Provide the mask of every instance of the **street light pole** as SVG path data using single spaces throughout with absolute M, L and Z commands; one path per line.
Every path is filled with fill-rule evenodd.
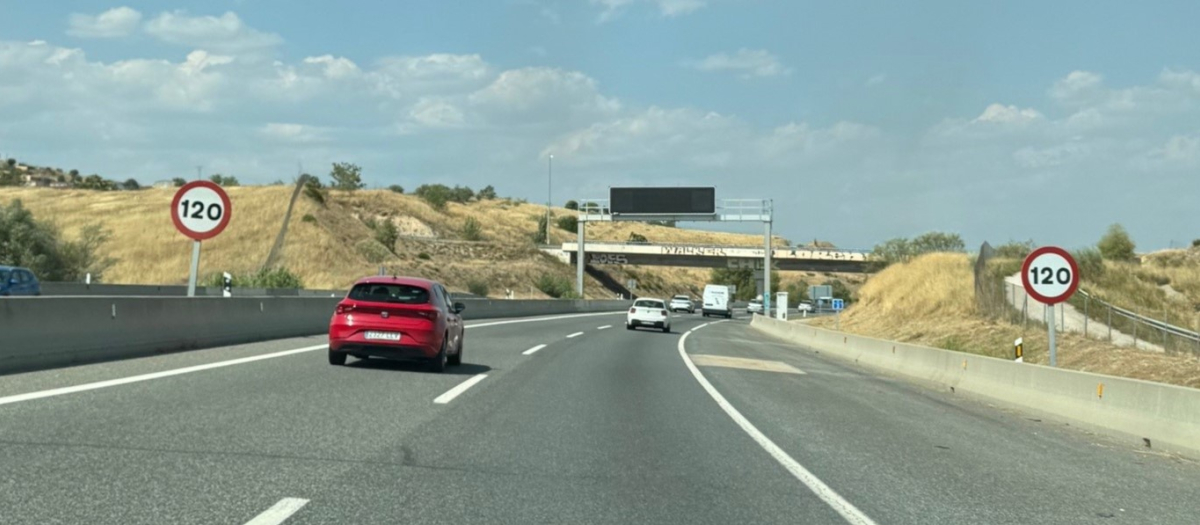
M 546 235 L 545 242 L 548 246 L 550 243 L 550 226 L 552 197 L 552 168 L 553 154 L 550 154 L 548 160 L 548 183 L 547 206 L 546 216 L 545 237 Z

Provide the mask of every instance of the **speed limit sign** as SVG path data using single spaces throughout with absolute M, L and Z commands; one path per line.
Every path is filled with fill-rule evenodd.
M 1076 262 L 1068 252 L 1058 247 L 1049 246 L 1036 249 L 1027 256 L 1022 266 L 1022 282 L 1025 290 L 1031 297 L 1044 304 L 1051 305 L 1063 302 L 1069 299 L 1079 287 L 1079 270 Z
M 1050 366 L 1057 366 L 1056 351 L 1056 322 L 1054 313 L 1055 305 L 1068 300 L 1078 289 L 1080 282 L 1079 268 L 1072 256 L 1065 249 L 1049 246 L 1036 249 L 1027 256 L 1022 267 L 1021 276 L 1024 289 L 1029 296 L 1046 305 L 1046 315 Z
M 220 234 L 228 224 L 231 216 L 231 204 L 228 195 L 219 185 L 209 181 L 193 181 L 182 186 L 175 195 L 172 204 L 172 217 L 175 227 L 184 235 L 196 241 L 207 240 Z

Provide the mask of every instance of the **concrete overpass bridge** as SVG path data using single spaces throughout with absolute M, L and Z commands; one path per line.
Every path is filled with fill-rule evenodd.
M 587 264 L 591 266 L 618 265 L 633 265 L 749 269 L 761 270 L 764 265 L 764 247 L 634 243 L 589 241 L 585 244 Z M 783 247 L 777 247 L 772 250 L 772 269 L 787 271 L 848 272 L 866 272 L 868 251 Z M 574 242 L 568 242 L 558 246 L 550 246 L 541 248 L 568 263 L 575 264 L 579 246 Z

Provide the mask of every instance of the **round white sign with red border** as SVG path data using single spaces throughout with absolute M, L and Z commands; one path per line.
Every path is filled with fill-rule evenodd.
M 218 185 L 209 181 L 192 181 L 179 188 L 172 201 L 171 210 L 172 219 L 177 229 L 186 236 L 197 241 L 213 238 L 222 232 L 228 224 L 231 216 L 231 202 L 226 192 Z
M 1066 301 L 1075 293 L 1079 286 L 1080 277 L 1077 263 L 1067 251 L 1058 247 L 1049 246 L 1036 249 L 1027 256 L 1023 264 L 1021 275 L 1025 291 L 1036 300 L 1044 304 L 1052 305 Z

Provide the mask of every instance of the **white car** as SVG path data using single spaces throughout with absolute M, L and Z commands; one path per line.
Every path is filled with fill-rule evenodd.
M 764 314 L 764 307 L 761 299 L 755 299 L 750 301 L 747 307 L 747 312 L 750 314 Z
M 813 305 L 807 301 L 803 301 L 799 303 L 797 308 L 799 312 L 809 312 L 809 313 L 813 312 Z
M 695 305 L 691 298 L 685 295 L 676 295 L 671 300 L 669 304 L 669 311 L 676 312 L 684 311 L 690 313 L 695 313 Z
M 660 329 L 668 334 L 671 330 L 670 316 L 665 302 L 661 299 L 643 298 L 636 301 L 627 314 L 626 329 L 632 330 L 642 326 Z

